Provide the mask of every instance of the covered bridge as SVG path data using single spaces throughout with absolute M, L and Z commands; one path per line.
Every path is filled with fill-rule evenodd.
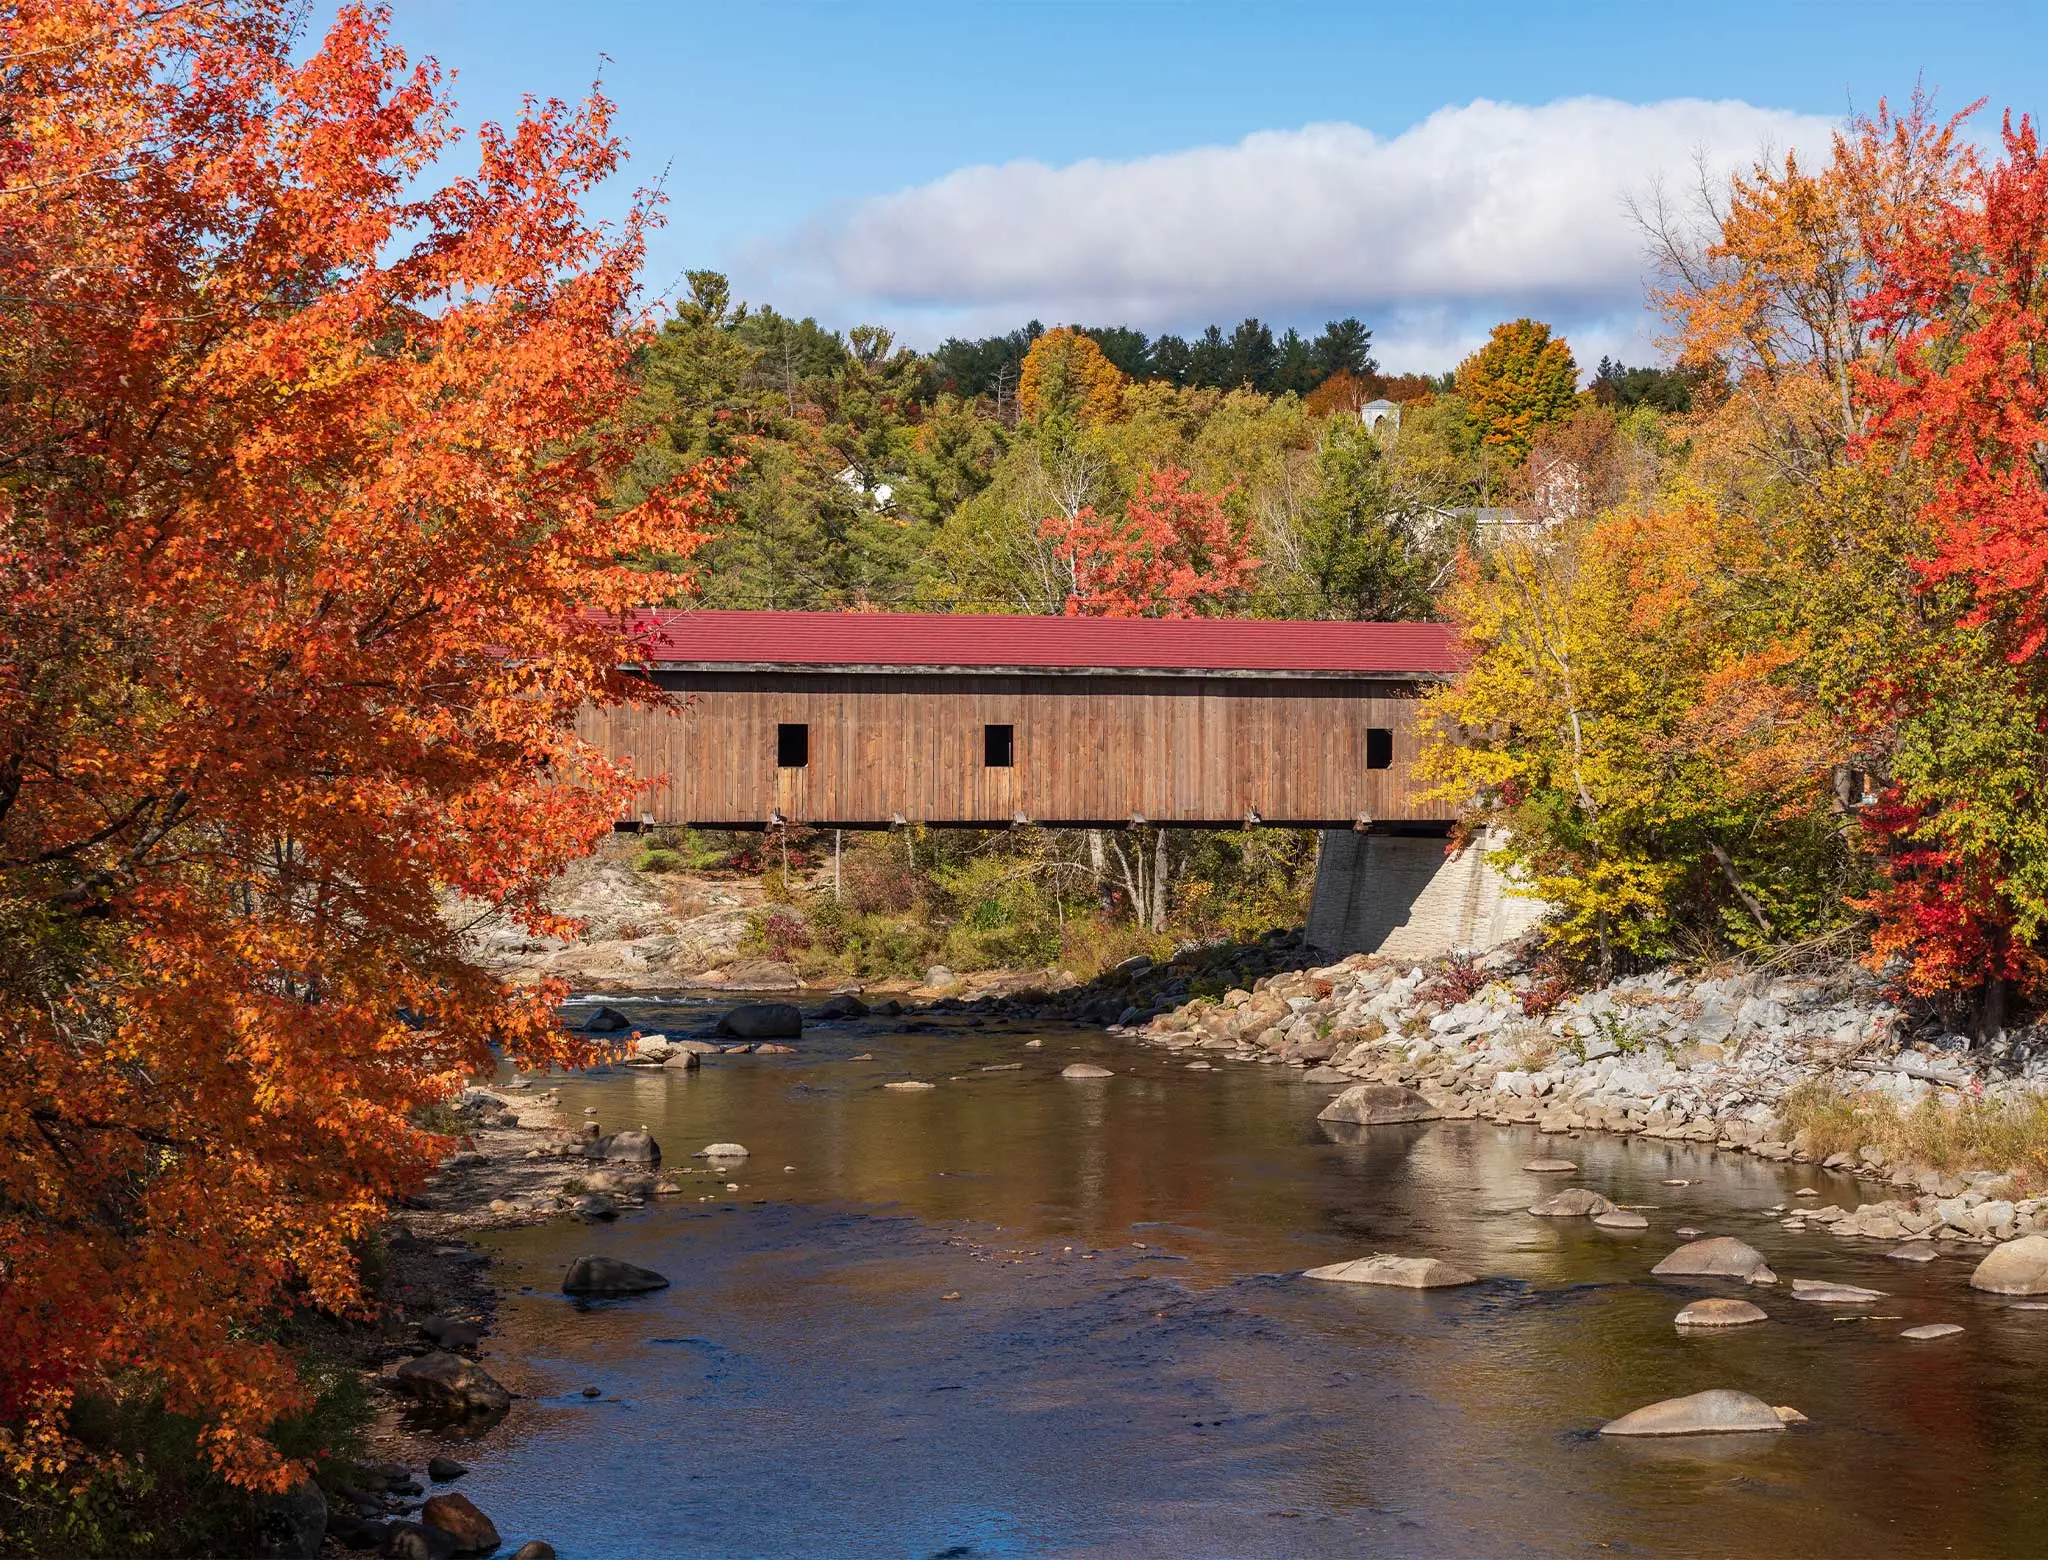
M 1457 669 L 1451 632 L 1437 624 L 850 613 L 696 611 L 642 614 L 643 674 L 688 698 L 683 709 L 589 711 L 582 734 L 656 783 L 640 805 L 647 821 L 737 829 L 781 822 L 863 829 L 903 822 L 984 827 L 1013 825 L 1242 827 L 1247 821 L 1329 828 L 1447 825 L 1449 809 L 1416 794 L 1417 697 Z
M 1312 827 L 1323 831 L 1308 937 L 1330 952 L 1382 949 L 1415 955 L 1496 941 L 1523 926 L 1534 912 L 1506 899 L 1478 850 L 1446 857 L 1451 808 L 1418 794 L 1418 699 L 1459 670 L 1452 633 L 1439 624 L 852 613 L 693 611 L 639 614 L 634 626 L 644 652 L 635 670 L 685 698 L 676 710 L 586 710 L 581 735 L 652 782 L 628 824 L 859 829 L 908 823 L 993 828 L 1025 823 L 1059 827 Z

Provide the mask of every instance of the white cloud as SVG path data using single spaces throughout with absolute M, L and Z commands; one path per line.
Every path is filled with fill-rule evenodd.
M 1535 107 L 1484 101 L 1443 109 L 1390 140 L 1345 123 L 1255 133 L 1234 146 L 1200 147 L 1127 161 L 1090 160 L 1055 168 L 1033 160 L 965 167 L 925 185 L 861 201 L 760 253 L 765 279 L 838 315 L 853 311 L 889 321 L 920 341 L 952 329 L 1009 328 L 1028 317 L 1181 329 L 1250 315 L 1308 322 L 1355 311 L 1376 327 L 1382 359 L 1394 367 L 1438 366 L 1500 318 L 1531 311 L 1580 334 L 1581 358 L 1643 336 L 1644 245 L 1626 204 L 1658 183 L 1690 187 L 1699 158 L 1718 176 L 1767 151 L 1824 149 L 1832 121 L 1733 101 L 1675 100 L 1643 105 L 1580 97 Z

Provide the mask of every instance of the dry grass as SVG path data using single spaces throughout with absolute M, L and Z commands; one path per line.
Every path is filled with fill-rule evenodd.
M 2037 1097 L 2018 1103 L 1971 1102 L 1947 1107 L 1930 1098 L 1909 1111 L 1847 1094 L 1823 1080 L 1810 1080 L 1791 1091 L 1779 1105 L 1780 1119 L 1787 1132 L 1804 1131 L 1811 1152 L 1822 1156 L 1877 1145 L 1891 1163 L 1923 1166 L 1944 1171 L 1985 1170 L 2016 1173 L 2032 1186 L 2048 1185 L 2048 1101 Z

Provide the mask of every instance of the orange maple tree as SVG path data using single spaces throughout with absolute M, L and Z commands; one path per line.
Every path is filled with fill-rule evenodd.
M 1104 354 L 1096 341 L 1075 327 L 1061 326 L 1040 335 L 1033 343 L 1021 365 L 1018 384 L 1018 409 L 1028 421 L 1062 414 L 1084 423 L 1099 423 L 1115 418 L 1121 406 L 1127 378 Z
M 1251 552 L 1247 528 L 1230 515 L 1225 505 L 1231 489 L 1212 494 L 1192 487 L 1188 471 L 1170 467 L 1147 471 L 1119 517 L 1102 517 L 1089 505 L 1070 516 L 1055 514 L 1040 529 L 1071 578 L 1064 614 L 1119 617 L 1187 617 L 1222 610 L 1245 589 L 1260 562 Z
M 450 890 L 544 930 L 543 884 L 605 831 L 636 782 L 575 741 L 578 707 L 649 696 L 621 676 L 623 610 L 671 596 L 678 581 L 621 565 L 635 553 L 689 554 L 714 510 L 723 470 L 707 466 L 625 513 L 608 504 L 608 478 L 624 457 L 645 202 L 613 229 L 586 220 L 581 199 L 621 161 L 605 101 L 531 103 L 517 124 L 476 133 L 473 171 L 436 178 L 457 135 L 438 69 L 395 48 L 383 12 L 348 7 L 310 50 L 290 0 L 23 0 L 8 11 L 0 140 L 0 1459 L 15 1476 L 51 1476 L 77 1461 L 67 1419 L 76 1398 L 143 1386 L 201 1422 L 206 1453 L 238 1483 L 275 1487 L 292 1477 L 266 1433 L 305 1393 L 261 1323 L 280 1303 L 359 1304 L 357 1244 L 447 1148 L 411 1117 L 504 1054 L 539 1065 L 580 1055 L 556 1025 L 553 989 L 511 990 L 473 967 L 441 908 Z

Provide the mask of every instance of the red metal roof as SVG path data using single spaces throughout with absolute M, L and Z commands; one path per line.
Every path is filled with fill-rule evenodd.
M 939 668 L 1269 673 L 1303 675 L 1449 675 L 1461 669 L 1453 630 L 1444 624 L 1220 619 L 1129 619 L 1006 615 L 702 610 L 635 612 L 632 627 L 646 645 L 646 665 Z

